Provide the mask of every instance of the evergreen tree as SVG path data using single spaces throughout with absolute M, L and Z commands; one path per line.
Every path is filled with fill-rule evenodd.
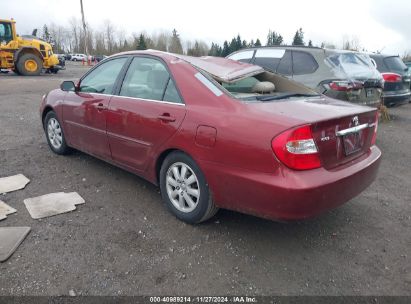
M 256 47 L 261 47 L 262 45 L 260 40 L 259 39 L 258 37 L 254 45 Z
M 238 50 L 242 48 L 242 41 L 240 35 L 238 34 L 236 38 L 236 50 Z
M 208 52 L 208 55 L 211 56 L 217 56 L 216 53 L 216 47 L 215 47 L 216 45 L 213 41 L 211 45 L 211 46 Z
M 282 45 L 283 43 L 283 39 L 282 35 L 279 34 L 274 31 L 269 30 L 269 32 L 267 36 L 267 44 L 265 45 L 269 46 L 278 45 Z
M 300 28 L 300 29 L 296 31 L 292 44 L 293 45 L 305 45 L 304 40 L 304 34 L 302 30 L 302 28 Z
M 51 37 L 47 26 L 45 23 L 43 27 L 42 39 L 48 42 L 49 42 Z
M 255 44 L 253 39 L 251 39 L 250 43 L 247 45 L 250 47 L 254 47 Z
M 235 37 L 233 37 L 229 45 L 229 53 L 235 52 L 236 51 L 240 48 L 237 47 L 237 41 Z
M 221 45 L 220 47 L 217 43 L 213 43 L 212 42 L 211 47 L 208 53 L 209 56 L 221 56 L 222 50 Z
M 143 33 L 141 33 L 138 40 L 137 46 L 137 50 L 146 50 L 147 48 L 146 38 L 145 37 Z
M 223 47 L 221 55 L 223 57 L 225 57 L 231 53 L 229 44 L 228 44 L 227 40 L 225 41 L 224 42 Z
M 172 34 L 171 41 L 169 49 L 170 53 L 183 54 L 183 50 L 180 38 L 178 33 L 176 29 L 173 29 Z
M 313 47 L 312 40 L 309 40 L 308 45 L 309 47 Z
M 123 50 L 127 51 L 128 49 L 129 51 L 129 47 L 127 39 L 124 39 L 123 48 Z

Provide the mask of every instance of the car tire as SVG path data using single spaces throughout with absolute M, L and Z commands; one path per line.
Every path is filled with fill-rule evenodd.
M 170 154 L 166 157 L 162 164 L 160 172 L 160 186 L 162 198 L 168 209 L 179 219 L 190 224 L 196 224 L 207 220 L 215 215 L 218 210 L 213 201 L 211 192 L 207 183 L 204 175 L 194 160 L 185 153 L 177 151 Z
M 55 112 L 51 111 L 46 114 L 43 124 L 44 129 L 48 144 L 50 148 L 53 152 L 57 154 L 62 155 L 68 154 L 71 150 L 67 144 L 65 138 L 63 130 Z

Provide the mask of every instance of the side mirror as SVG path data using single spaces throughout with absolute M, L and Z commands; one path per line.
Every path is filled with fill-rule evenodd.
M 72 92 L 76 91 L 76 87 L 73 81 L 63 81 L 60 86 L 61 90 L 64 91 L 74 91 Z

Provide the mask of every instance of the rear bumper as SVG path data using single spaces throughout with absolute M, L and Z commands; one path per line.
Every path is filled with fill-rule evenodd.
M 383 97 L 384 105 L 389 106 L 394 106 L 408 103 L 411 99 L 411 92 L 401 93 L 402 94 L 394 93 L 384 92 Z
M 381 151 L 374 145 L 368 153 L 353 163 L 337 170 L 329 171 L 323 168 L 304 171 L 294 171 L 284 167 L 280 168 L 276 174 L 271 174 L 247 171 L 237 168 L 222 167 L 220 164 L 200 163 L 203 168 L 218 207 L 229 209 L 270 219 L 279 220 L 297 220 L 312 217 L 339 206 L 356 196 L 371 184 L 376 178 L 380 162 Z

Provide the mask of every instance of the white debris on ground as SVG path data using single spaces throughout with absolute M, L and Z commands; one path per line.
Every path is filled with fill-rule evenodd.
M 85 200 L 76 192 L 65 193 L 63 192 L 56 193 L 52 193 L 37 197 L 25 199 L 24 203 L 32 218 L 35 219 L 39 219 L 60 214 L 76 210 L 76 205 L 85 203 Z
M 0 227 L 0 262 L 4 262 L 15 252 L 18 247 L 23 241 L 30 231 L 32 229 L 29 227 Z
M 11 207 L 2 201 L 0 199 L 0 221 L 5 219 L 8 217 L 6 216 L 17 212 L 17 210 Z
M 0 178 L 0 194 L 14 191 L 22 189 L 31 181 L 22 174 L 17 174 L 17 175 L 6 177 Z

